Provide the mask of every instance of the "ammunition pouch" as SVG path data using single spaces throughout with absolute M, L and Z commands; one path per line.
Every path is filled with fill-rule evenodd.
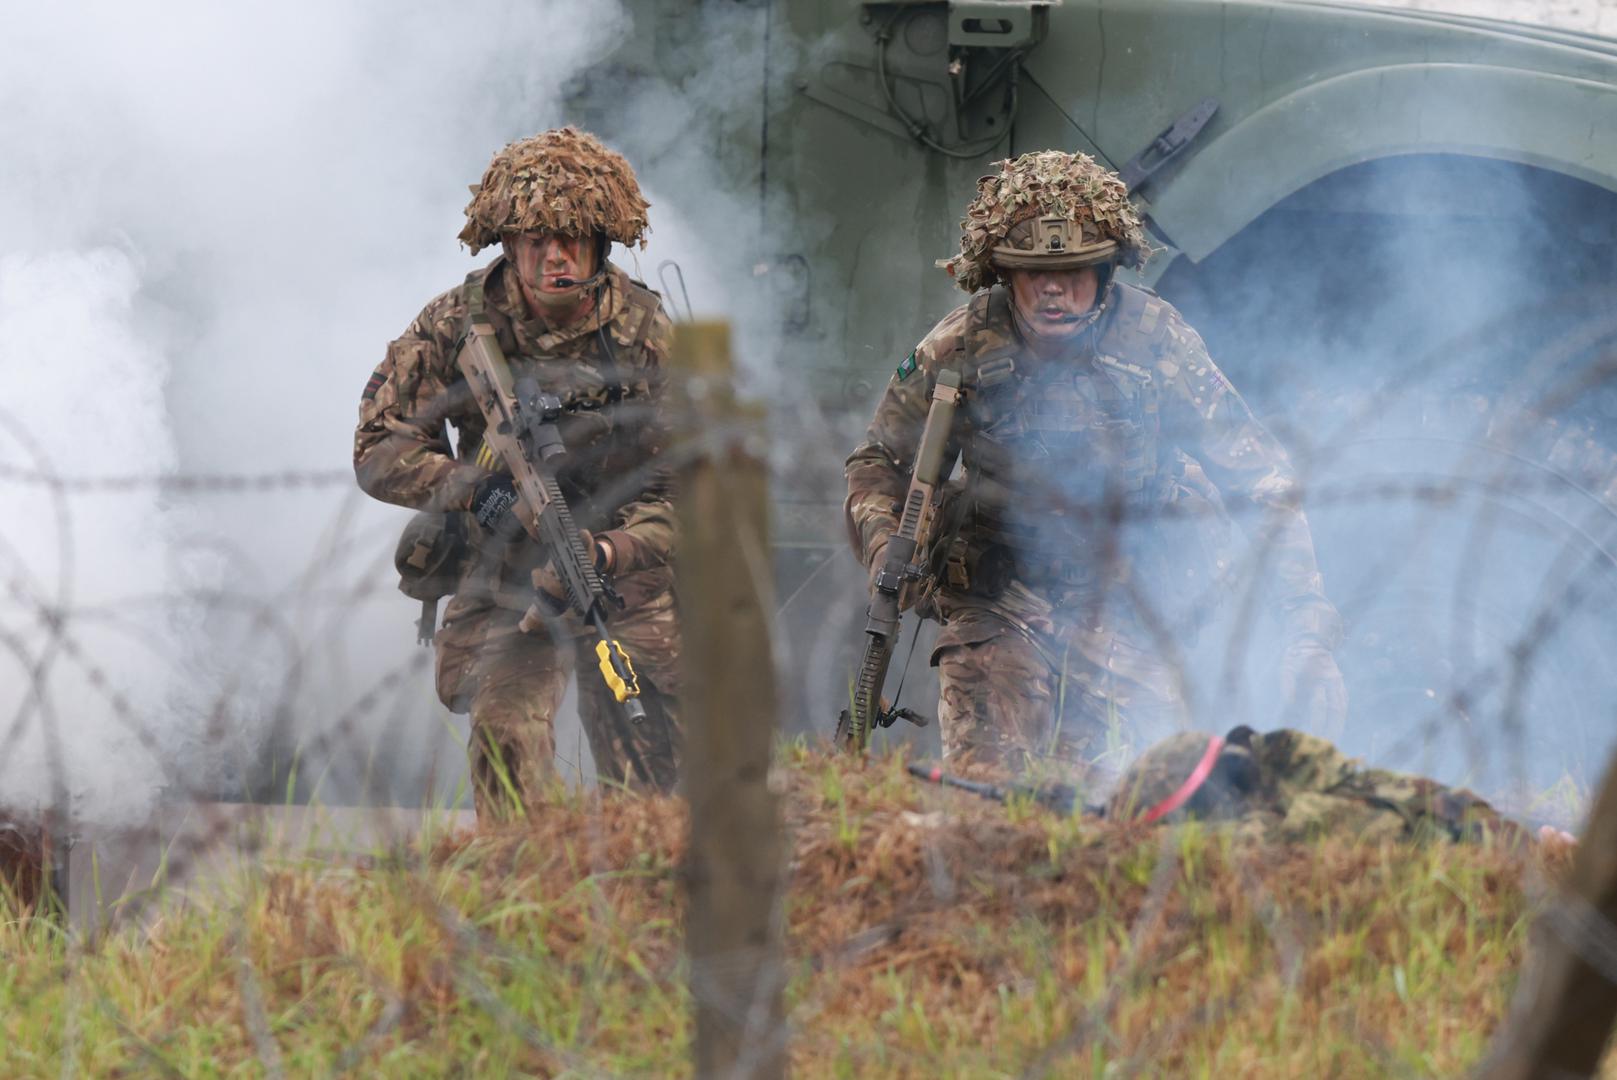
M 394 554 L 394 563 L 400 577 L 398 589 L 406 595 L 423 603 L 418 629 L 418 638 L 424 645 L 432 641 L 436 623 L 438 600 L 455 592 L 469 551 L 463 514 L 422 511 L 413 515 L 401 534 Z
M 1016 574 L 1016 560 L 1011 550 L 1002 545 L 990 543 L 984 544 L 968 530 L 958 530 L 942 538 L 934 548 L 932 561 L 933 579 L 939 587 L 955 593 L 990 599 L 1002 594 Z
M 998 544 L 989 544 L 968 549 L 961 564 L 968 581 L 968 590 L 971 594 L 987 598 L 996 598 L 1002 594 L 1016 575 L 1016 558 L 1010 549 Z
M 1050 554 L 1033 551 L 1020 551 L 1011 558 L 1015 576 L 1037 592 L 1047 593 L 1053 590 L 1064 595 L 1079 592 L 1090 594 L 1099 591 L 1100 569 L 1099 557 L 1081 553 L 1075 556 Z

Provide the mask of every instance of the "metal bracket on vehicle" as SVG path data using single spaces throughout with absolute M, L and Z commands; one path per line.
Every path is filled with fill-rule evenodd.
M 1050 3 L 1010 2 L 1003 0 L 950 0 L 948 41 L 951 46 L 964 47 L 1014 48 L 1034 44 L 1042 32 L 1035 15 L 1048 7 Z
M 1162 168 L 1183 152 L 1214 116 L 1220 104 L 1216 98 L 1206 98 L 1160 133 L 1146 147 L 1127 162 L 1120 171 L 1120 176 L 1132 195 Z
M 802 78 L 797 85 L 798 91 L 811 101 L 901 139 L 910 139 L 910 131 L 889 112 L 857 99 L 845 89 L 849 73 L 875 78 L 874 68 L 845 62 L 835 62 L 827 65 L 811 78 Z
M 1061 0 L 868 0 L 860 5 L 859 22 L 873 33 L 875 56 L 867 63 L 843 56 L 827 61 L 815 75 L 798 81 L 797 90 L 812 101 L 876 128 L 958 159 L 985 156 L 1008 140 L 1017 112 L 1017 90 L 1024 58 L 1046 36 L 1049 9 Z

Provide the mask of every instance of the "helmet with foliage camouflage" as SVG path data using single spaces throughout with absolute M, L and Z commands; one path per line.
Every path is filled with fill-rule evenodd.
M 645 244 L 648 205 L 626 160 L 589 133 L 567 126 L 513 142 L 495 154 L 465 209 L 467 221 L 459 236 L 473 254 L 500 241 L 503 233 L 537 231 L 584 237 L 599 232 L 609 239 L 626 245 Z
M 1257 769 L 1246 746 L 1201 732 L 1180 732 L 1147 749 L 1127 770 L 1106 808 L 1106 816 L 1118 820 L 1177 820 L 1188 816 L 1227 817 L 1240 810 L 1241 797 L 1254 787 Z
M 969 205 L 962 223 L 961 253 L 940 264 L 963 290 L 971 293 L 1000 281 L 1000 270 L 1024 268 L 1065 269 L 1118 263 L 1141 267 L 1152 252 L 1140 217 L 1129 201 L 1127 189 L 1120 178 L 1085 154 L 1048 150 L 1001 161 L 998 172 L 979 179 L 977 196 Z

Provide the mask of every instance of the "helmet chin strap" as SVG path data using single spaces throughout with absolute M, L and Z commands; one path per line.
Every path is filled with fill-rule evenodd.
M 1098 280 L 1096 295 L 1096 308 L 1103 306 L 1109 297 L 1112 287 L 1116 266 L 1114 262 L 1109 261 L 1095 266 Z

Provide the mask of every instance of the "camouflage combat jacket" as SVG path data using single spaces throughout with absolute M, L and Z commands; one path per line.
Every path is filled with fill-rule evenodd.
M 1289 728 L 1251 735 L 1246 745 L 1256 769 L 1257 788 L 1242 799 L 1243 807 L 1237 826 L 1238 832 L 1268 841 L 1301 841 L 1329 834 L 1375 841 L 1392 839 L 1476 841 L 1488 835 L 1513 842 L 1527 840 L 1527 832 L 1469 791 L 1449 787 L 1428 778 L 1363 766 L 1324 739 Z
M 955 538 L 947 560 L 937 559 L 944 593 L 993 595 L 1011 577 L 1043 592 L 1046 587 L 1102 589 L 1122 578 L 1157 576 L 1220 560 L 1214 552 L 1189 552 L 1200 540 L 1171 541 L 1172 550 L 1138 568 L 1118 555 L 1117 522 L 1128 521 L 1141 537 L 1164 534 L 1177 506 L 1183 519 L 1223 523 L 1225 510 L 1256 510 L 1242 520 L 1264 536 L 1289 627 L 1334 645 L 1338 620 L 1324 593 L 1306 520 L 1293 501 L 1294 483 L 1286 455 L 1213 363 L 1200 338 L 1171 305 L 1148 291 L 1116 282 L 1094 321 L 1060 360 L 1040 359 L 1023 343 L 1003 286 L 983 291 L 944 318 L 901 364 L 889 383 L 864 440 L 847 460 L 849 537 L 866 563 L 894 528 L 937 375 L 945 367 L 960 371 L 964 393 L 950 444 L 964 466 L 942 521 Z
M 561 398 L 567 411 L 559 423 L 568 453 L 558 479 L 579 526 L 609 539 L 616 551 L 615 584 L 630 608 L 669 589 L 676 524 L 671 498 L 671 475 L 660 456 L 666 446 L 665 383 L 673 330 L 655 295 L 612 265 L 598 306 L 582 321 L 556 330 L 530 319 L 503 258 L 430 302 L 401 337 L 393 341 L 363 391 L 353 457 L 360 487 L 382 501 L 422 510 L 467 511 L 477 484 L 492 471 L 508 471 L 483 443 L 485 423 L 455 362 L 475 287 L 482 286 L 486 311 L 514 371 L 532 365 L 543 388 Z M 503 544 L 480 531 L 467 513 L 464 530 L 472 549 L 455 598 L 462 610 L 485 603 L 524 612 L 533 598 L 531 571 L 544 561 L 537 545 L 524 535 Z M 457 434 L 452 448 L 446 424 Z

